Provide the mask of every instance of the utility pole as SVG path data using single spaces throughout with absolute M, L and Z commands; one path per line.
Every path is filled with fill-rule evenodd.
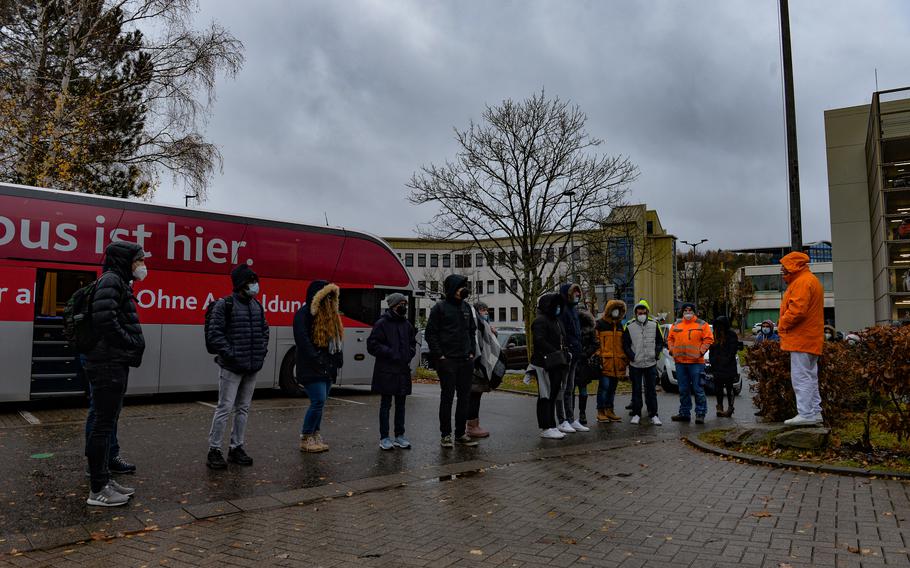
M 693 264 L 694 272 L 694 303 L 696 307 L 696 313 L 698 310 L 698 274 L 696 250 L 698 246 L 708 241 L 708 239 L 701 239 L 698 243 L 693 243 L 683 240 L 682 243 L 692 247 Z
M 575 220 L 573 216 L 573 198 L 576 193 L 574 190 L 566 190 L 561 194 L 568 197 L 570 206 L 569 213 L 569 218 L 570 226 L 568 239 L 569 241 L 569 255 L 571 276 L 570 280 L 574 282 L 575 276 L 575 267 L 573 234 L 574 224 Z
M 789 201 L 791 244 L 791 251 L 802 251 L 802 235 L 797 140 L 795 104 L 790 34 L 788 0 L 780 0 L 780 18 L 782 57 L 786 122 L 789 192 Z

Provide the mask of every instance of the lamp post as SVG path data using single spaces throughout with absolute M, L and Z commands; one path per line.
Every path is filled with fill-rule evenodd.
M 694 262 L 694 303 L 696 307 L 696 313 L 698 309 L 698 271 L 697 266 Z M 692 254 L 694 259 L 696 252 L 697 247 L 703 243 L 708 242 L 708 239 L 703 239 L 696 243 L 693 243 L 683 240 L 682 243 L 688 245 L 692 247 Z
M 572 279 L 574 280 L 575 274 L 574 249 L 573 242 L 573 236 L 574 222 L 572 217 L 573 211 L 573 198 L 576 193 L 574 190 L 567 190 L 562 193 L 563 196 L 568 196 L 570 208 L 569 215 L 570 228 L 569 231 L 569 249 L 570 271 L 572 275 Z

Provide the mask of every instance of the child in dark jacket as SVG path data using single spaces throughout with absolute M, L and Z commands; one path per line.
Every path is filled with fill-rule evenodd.
M 389 451 L 395 447 L 408 449 L 412 446 L 405 436 L 405 406 L 406 398 L 412 391 L 410 363 L 416 355 L 416 330 L 408 319 L 408 299 L 404 294 L 393 293 L 386 300 L 388 308 L 375 324 L 367 341 L 367 351 L 376 358 L 372 380 L 371 391 L 381 395 L 379 419 L 380 433 L 380 449 Z M 389 416 L 393 399 L 395 404 L 394 431 L 394 439 L 389 436 Z

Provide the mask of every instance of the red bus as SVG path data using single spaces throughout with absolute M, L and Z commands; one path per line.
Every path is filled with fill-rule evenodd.
M 299 393 L 294 376 L 296 358 L 291 323 L 311 280 L 326 279 L 341 286 L 340 304 L 346 329 L 344 344 L 345 363 L 336 385 L 369 385 L 374 360 L 366 353 L 366 339 L 388 293 L 401 292 L 410 297 L 413 318 L 414 286 L 400 259 L 383 240 L 360 232 L 256 218 L 0 183 L 0 361 L 4 362 L 0 383 L 0 402 L 81 393 L 85 388 L 77 355 L 62 337 L 62 311 L 73 291 L 98 277 L 104 248 L 115 239 L 137 243 L 147 251 L 148 279 L 134 283 L 134 294 L 147 345 L 142 365 L 130 373 L 129 395 L 217 389 L 217 368 L 204 346 L 203 321 L 208 302 L 231 293 L 230 270 L 243 261 L 260 275 L 260 298 L 271 327 L 269 353 L 256 385 Z

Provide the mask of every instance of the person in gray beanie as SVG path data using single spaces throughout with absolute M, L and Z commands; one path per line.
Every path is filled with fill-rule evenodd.
M 379 419 L 380 435 L 380 449 L 391 450 L 396 447 L 407 450 L 412 446 L 405 436 L 405 410 L 406 396 L 412 393 L 411 370 L 410 364 L 417 352 L 416 345 L 416 329 L 408 318 L 408 298 L 399 292 L 388 295 L 386 301 L 388 308 L 375 324 L 367 341 L 367 351 L 376 358 L 374 366 L 371 388 L 373 392 L 381 395 Z M 389 417 L 393 399 L 395 404 L 394 431 L 394 439 L 389 434 Z

